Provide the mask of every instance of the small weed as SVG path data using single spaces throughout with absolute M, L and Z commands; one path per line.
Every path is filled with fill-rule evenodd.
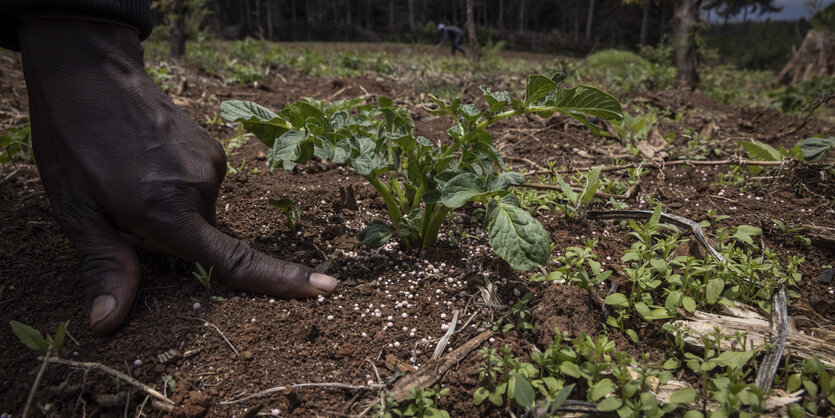
M 213 265 L 207 272 L 200 262 L 196 262 L 195 266 L 197 270 L 192 272 L 193 276 L 207 289 L 211 289 L 211 277 L 213 269 Z
M 173 376 L 167 374 L 162 377 L 163 387 L 163 394 L 168 397 L 167 392 L 173 393 L 176 391 L 177 383 Z
M 48 354 L 51 353 L 58 353 L 62 347 L 65 339 L 66 331 L 69 321 L 60 323 L 53 337 L 49 335 L 44 336 L 37 330 L 32 327 L 17 321 L 10 321 L 10 325 L 14 333 L 23 344 L 35 351 Z
M 18 161 L 27 162 L 34 162 L 34 155 L 32 151 L 31 134 L 31 128 L 28 123 L 18 128 L 8 128 L 6 133 L 0 136 L 0 163 L 6 163 Z
M 160 65 L 155 67 L 146 67 L 145 72 L 151 77 L 154 82 L 162 91 L 167 92 L 174 86 L 173 82 L 174 76 L 168 72 L 170 72 L 170 68 L 164 65 Z
M 450 418 L 448 411 L 439 408 L 438 405 L 441 397 L 448 395 L 449 389 L 436 385 L 431 388 L 415 387 L 411 388 L 410 392 L 402 403 L 398 403 L 389 397 L 385 404 L 389 410 L 385 412 L 380 412 L 377 416 L 384 418 L 389 418 L 394 416 L 415 417 L 433 417 Z
M 295 233 L 297 229 L 298 223 L 301 218 L 301 215 L 305 208 L 304 206 L 296 204 L 291 199 L 285 198 L 277 200 L 270 198 L 268 200 L 269 204 L 280 209 L 287 217 L 287 225 L 290 232 Z

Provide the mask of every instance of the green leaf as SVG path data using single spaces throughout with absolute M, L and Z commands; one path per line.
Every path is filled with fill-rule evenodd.
M 624 294 L 620 293 L 615 293 L 608 296 L 605 300 L 605 304 L 611 306 L 616 307 L 614 308 L 624 309 L 629 307 L 629 300 Z
M 289 130 L 291 126 L 277 114 L 253 102 L 236 100 L 230 100 L 221 103 L 221 111 L 220 116 L 227 120 L 242 123 L 245 129 L 252 133 L 269 147 L 272 147 L 275 140 Z
M 580 378 L 582 374 L 579 366 L 575 363 L 568 361 L 564 361 L 559 365 L 560 372 L 571 377 Z
M 450 416 L 448 412 L 444 410 L 442 410 L 432 407 L 427 407 L 423 412 L 423 417 L 432 417 L 449 418 Z
M 283 198 L 278 200 L 272 198 L 268 198 L 268 203 L 271 205 L 280 209 L 286 213 L 290 211 L 294 205 L 294 203 L 291 199 L 287 198 Z
M 387 97 L 381 96 L 379 97 L 378 98 L 378 107 L 381 108 L 392 108 L 394 105 L 393 100 Z
M 478 387 L 475 392 L 474 395 L 474 404 L 477 406 L 484 402 L 488 397 L 490 393 L 486 388 L 482 387 Z
M 697 391 L 692 388 L 684 388 L 686 389 L 681 389 L 675 392 L 670 395 L 669 400 L 672 403 L 682 404 L 683 403 L 690 403 L 695 402 L 697 395 Z
M 510 392 L 512 396 L 518 404 L 526 408 L 530 408 L 534 405 L 535 397 L 535 391 L 529 382 L 522 375 L 512 371 L 510 381 Z
M 621 407 L 622 403 L 621 399 L 613 396 L 605 399 L 597 405 L 598 410 L 602 412 L 609 412 L 614 411 Z
M 708 281 L 705 291 L 706 302 L 711 305 L 716 303 L 719 299 L 724 288 L 725 282 L 720 278 L 714 278 Z
M 713 360 L 718 365 L 735 369 L 740 369 L 751 359 L 754 354 L 754 351 L 746 351 L 742 352 L 730 351 L 723 352 Z
M 446 206 L 450 208 L 459 208 L 469 201 L 489 194 L 483 180 L 475 174 L 471 173 L 461 173 L 453 178 L 442 187 L 441 194 L 441 202 Z
M 511 99 L 509 94 L 507 91 L 491 92 L 488 86 L 483 85 L 479 87 L 481 88 L 482 93 L 485 98 L 492 113 L 497 113 L 501 111 L 506 108 Z
M 669 310 L 674 311 L 679 305 L 681 301 L 682 297 L 682 291 L 671 291 L 668 295 L 665 302 L 665 307 Z
M 703 418 L 704 414 L 700 411 L 696 410 L 688 410 L 683 416 L 683 418 Z
M 652 313 L 648 306 L 643 302 L 636 302 L 634 306 L 635 310 L 644 318 L 646 319 L 651 316 Z
M 615 385 L 609 378 L 604 378 L 599 381 L 593 385 L 590 389 L 589 399 L 593 402 L 595 402 L 607 395 L 613 393 L 615 389 Z
M 562 191 L 566 196 L 571 203 L 576 204 L 579 202 L 579 194 L 573 191 L 571 187 L 564 181 L 559 173 L 555 173 L 556 178 L 560 186 Z
M 584 189 L 583 194 L 580 200 L 580 203 L 585 204 L 589 203 L 594 197 L 594 195 L 598 188 L 599 182 L 599 176 L 603 166 L 595 166 L 591 171 L 588 176 L 587 183 Z
M 296 130 L 289 130 L 276 139 L 268 155 L 273 166 L 282 165 L 284 169 L 290 170 L 298 163 L 304 163 L 312 157 L 312 145 L 310 142 L 304 149 L 302 145 L 306 140 L 306 135 L 300 131 Z
M 511 195 L 500 200 L 495 197 L 488 202 L 487 214 L 489 237 L 491 245 L 495 252 L 517 270 L 529 270 L 540 265 L 546 265 L 550 259 L 550 239 L 543 226 L 526 211 L 518 207 Z
M 681 367 L 681 361 L 679 358 L 675 357 L 671 357 L 665 361 L 662 367 L 666 370 L 676 370 Z
M 549 408 L 550 411 L 555 412 L 565 401 L 570 395 L 574 388 L 575 384 L 571 384 L 562 388 L 560 391 L 551 401 Z
M 587 115 L 594 115 L 606 120 L 621 120 L 623 116 L 623 111 L 619 102 L 611 95 L 594 87 L 578 86 L 573 88 L 560 90 L 548 96 L 543 105 L 551 110 L 563 113 L 583 123 L 596 135 L 602 134 L 597 126 L 589 121 Z
M 745 141 L 740 144 L 747 150 L 750 159 L 760 161 L 780 161 L 781 157 L 779 151 L 767 144 L 755 141 L 747 142 L 749 141 Z M 762 166 L 753 165 L 748 167 L 748 171 L 753 175 L 759 174 L 763 168 Z
M 791 393 L 796 391 L 800 388 L 801 384 L 801 374 L 797 373 L 789 376 L 787 383 L 787 392 Z
M 36 351 L 45 352 L 47 351 L 48 345 L 46 340 L 40 332 L 29 326 L 13 320 L 9 322 L 14 333 L 22 343 L 31 349 Z
M 52 345 L 53 351 L 58 352 L 63 346 L 65 338 L 66 332 L 67 327 L 69 323 L 69 319 L 59 324 L 57 329 L 55 335 Z
M 835 137 L 821 138 L 812 137 L 804 139 L 798 142 L 797 145 L 799 147 L 803 157 L 806 161 L 816 162 L 821 160 L 829 150 L 835 147 Z
M 781 157 L 779 151 L 767 144 L 756 141 L 743 141 L 741 144 L 748 152 L 750 158 L 759 161 L 780 161 Z
M 542 75 L 535 74 L 527 76 L 527 80 L 524 104 L 526 106 L 536 102 L 541 99 L 546 97 L 550 92 L 557 88 L 557 84 L 550 78 Z
M 501 406 L 504 402 L 504 395 L 506 391 L 507 387 L 507 383 L 502 383 L 495 388 L 494 391 L 489 394 L 488 399 L 496 406 Z
M 394 233 L 394 232 L 388 224 L 379 220 L 374 220 L 356 236 L 360 244 L 368 246 L 372 248 L 376 248 L 380 247 L 386 243 Z
M 736 229 L 733 237 L 737 239 L 750 245 L 753 245 L 753 241 L 751 237 L 762 234 L 762 230 L 760 228 L 748 225 L 739 225 Z
M 689 296 L 685 296 L 682 300 L 682 304 L 685 310 L 686 310 L 691 313 L 695 311 L 696 307 L 696 302 L 693 298 Z

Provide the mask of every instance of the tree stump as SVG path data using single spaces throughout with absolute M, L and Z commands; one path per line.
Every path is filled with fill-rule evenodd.
M 803 81 L 809 80 L 814 77 L 823 78 L 832 77 L 835 73 L 835 38 L 817 30 L 810 30 L 807 34 L 800 48 L 777 76 L 777 83 L 784 85 L 794 84 Z

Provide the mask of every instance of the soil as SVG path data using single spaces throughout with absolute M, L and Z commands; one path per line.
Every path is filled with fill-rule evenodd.
M 0 283 L 5 287 L 0 300 L 0 325 L 14 319 L 50 333 L 62 321 L 71 320 L 61 358 L 103 363 L 161 391 L 166 374 L 177 381 L 172 400 L 184 406 L 167 413 L 155 409 L 145 395 L 101 373 L 50 365 L 34 401 L 41 412 L 53 416 L 120 416 L 124 413 L 157 416 L 252 416 L 256 413 L 339 416 L 362 413 L 377 399 L 377 393 L 336 388 L 299 388 L 232 404 L 221 403 L 289 383 L 328 382 L 361 385 L 391 378 L 396 373 L 385 365 L 388 355 L 417 368 L 428 361 L 436 345 L 428 340 L 440 338 L 456 310 L 469 325 L 450 339 L 449 351 L 489 326 L 487 308 L 472 302 L 480 286 L 492 281 L 503 304 L 511 304 L 526 292 L 534 293 L 533 331 L 497 333 L 487 344 L 496 348 L 508 344 L 519 355 L 548 345 L 556 326 L 572 335 L 601 332 L 602 302 L 609 287 L 590 291 L 559 284 L 529 284 L 529 273 L 515 272 L 487 248 L 484 229 L 471 209 L 452 219 L 443 230 L 472 235 L 455 245 L 446 238 L 423 254 L 406 253 L 395 244 L 374 250 L 359 246 L 354 236 L 365 223 L 384 218 L 384 205 L 359 175 L 316 161 L 292 171 L 269 170 L 264 159 L 265 147 L 255 139 L 229 155 L 230 165 L 244 169 L 225 178 L 217 205 L 218 227 L 272 256 L 314 266 L 330 260 L 327 272 L 341 280 L 336 292 L 330 299 L 284 300 L 236 291 L 217 280 L 206 290 L 192 276 L 189 262 L 141 252 L 143 281 L 128 319 L 114 335 L 98 336 L 90 332 L 83 288 L 73 248 L 57 227 L 34 165 L 19 163 L 0 166 L 0 232 Z M 761 242 L 785 258 L 802 254 L 800 295 L 789 310 L 798 327 L 832 328 L 835 320 L 835 284 L 818 281 L 818 276 L 835 262 L 835 253 L 816 240 L 807 248 L 772 223 L 775 218 L 796 226 L 834 227 L 832 178 L 802 183 L 792 182 L 790 169 L 770 171 L 772 178 L 740 188 L 719 183 L 729 166 L 678 166 L 646 174 L 639 193 L 625 201 L 633 208 L 647 208 L 648 195 L 654 195 L 672 213 L 698 221 L 709 219 L 708 209 L 729 217 L 711 228 L 743 224 L 763 227 Z M 234 136 L 234 126 L 205 122 L 218 112 L 222 99 L 249 99 L 276 110 L 303 97 L 332 100 L 363 95 L 397 97 L 413 112 L 419 135 L 444 140 L 450 121 L 434 117 L 421 108 L 425 96 L 395 79 L 368 77 L 324 79 L 287 70 L 257 86 L 223 85 L 218 79 L 187 66 L 176 71 L 187 82 L 181 94 L 171 93 L 174 100 L 218 139 Z M 799 120 L 770 109 L 735 109 L 698 93 L 662 92 L 645 94 L 639 101 L 680 115 L 680 122 L 658 122 L 661 135 L 673 134 L 668 160 L 708 151 L 712 160 L 734 156 L 740 140 L 753 139 L 784 146 L 821 132 L 832 136 L 834 126 L 815 120 L 788 136 L 784 133 Z M 565 118 L 540 119 L 532 116 L 503 122 L 494 127 L 494 140 L 512 168 L 537 169 L 551 161 L 581 167 L 611 162 L 612 155 L 634 160 L 621 144 L 589 134 L 587 129 Z M 631 243 L 617 223 L 565 218 L 560 211 L 539 212 L 538 218 L 549 231 L 557 252 L 591 237 L 601 238 L 596 254 L 622 280 L 620 255 Z M 0 413 L 19 414 L 41 363 L 35 354 L 18 342 L 9 326 L 1 325 L 0 358 Z M 452 392 L 439 403 L 455 417 L 500 413 L 472 403 L 480 357 L 473 352 L 440 380 Z M 0 128 L 19 125 L 28 105 L 17 55 L 0 54 Z M 664 351 L 657 328 L 639 329 L 641 344 L 634 344 L 612 329 L 608 336 L 631 355 Z M 290 233 L 283 214 L 266 203 L 268 198 L 288 197 L 305 207 L 298 232 Z M 687 144 L 692 133 L 709 131 L 711 149 L 699 151 Z M 479 81 L 460 84 L 469 99 L 477 97 Z M 157 356 L 172 349 L 181 354 L 164 364 Z M 354 189 L 355 203 L 341 198 L 340 189 Z M 518 88 L 521 76 L 498 81 Z

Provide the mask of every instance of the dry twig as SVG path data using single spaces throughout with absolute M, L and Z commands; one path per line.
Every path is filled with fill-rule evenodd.
M 158 391 L 144 384 L 124 373 L 100 363 L 94 362 L 82 362 L 62 359 L 57 357 L 43 357 L 45 362 L 64 365 L 71 367 L 79 368 L 87 370 L 98 370 L 124 381 L 149 395 L 159 401 L 170 406 L 179 406 Z
M 204 323 L 209 325 L 216 329 L 216 330 L 224 340 L 237 356 L 239 356 L 239 352 L 238 351 L 227 338 L 223 332 L 215 325 L 210 322 L 198 317 L 181 317 L 183 318 L 197 320 L 204 322 Z
M 38 372 L 35 380 L 30 390 L 22 415 L 23 418 L 27 417 L 36 393 L 39 386 L 48 363 L 52 352 L 52 347 L 50 346 L 47 351 L 46 355 L 43 359 L 43 362 Z
M 237 400 L 225 401 L 220 402 L 221 405 L 228 405 L 235 404 L 274 393 L 279 392 L 283 392 L 288 389 L 293 389 L 309 387 L 317 387 L 332 388 L 352 390 L 377 390 L 385 387 L 386 386 L 381 384 L 367 385 L 354 385 L 342 383 L 325 383 L 307 383 L 293 384 L 273 387 Z

